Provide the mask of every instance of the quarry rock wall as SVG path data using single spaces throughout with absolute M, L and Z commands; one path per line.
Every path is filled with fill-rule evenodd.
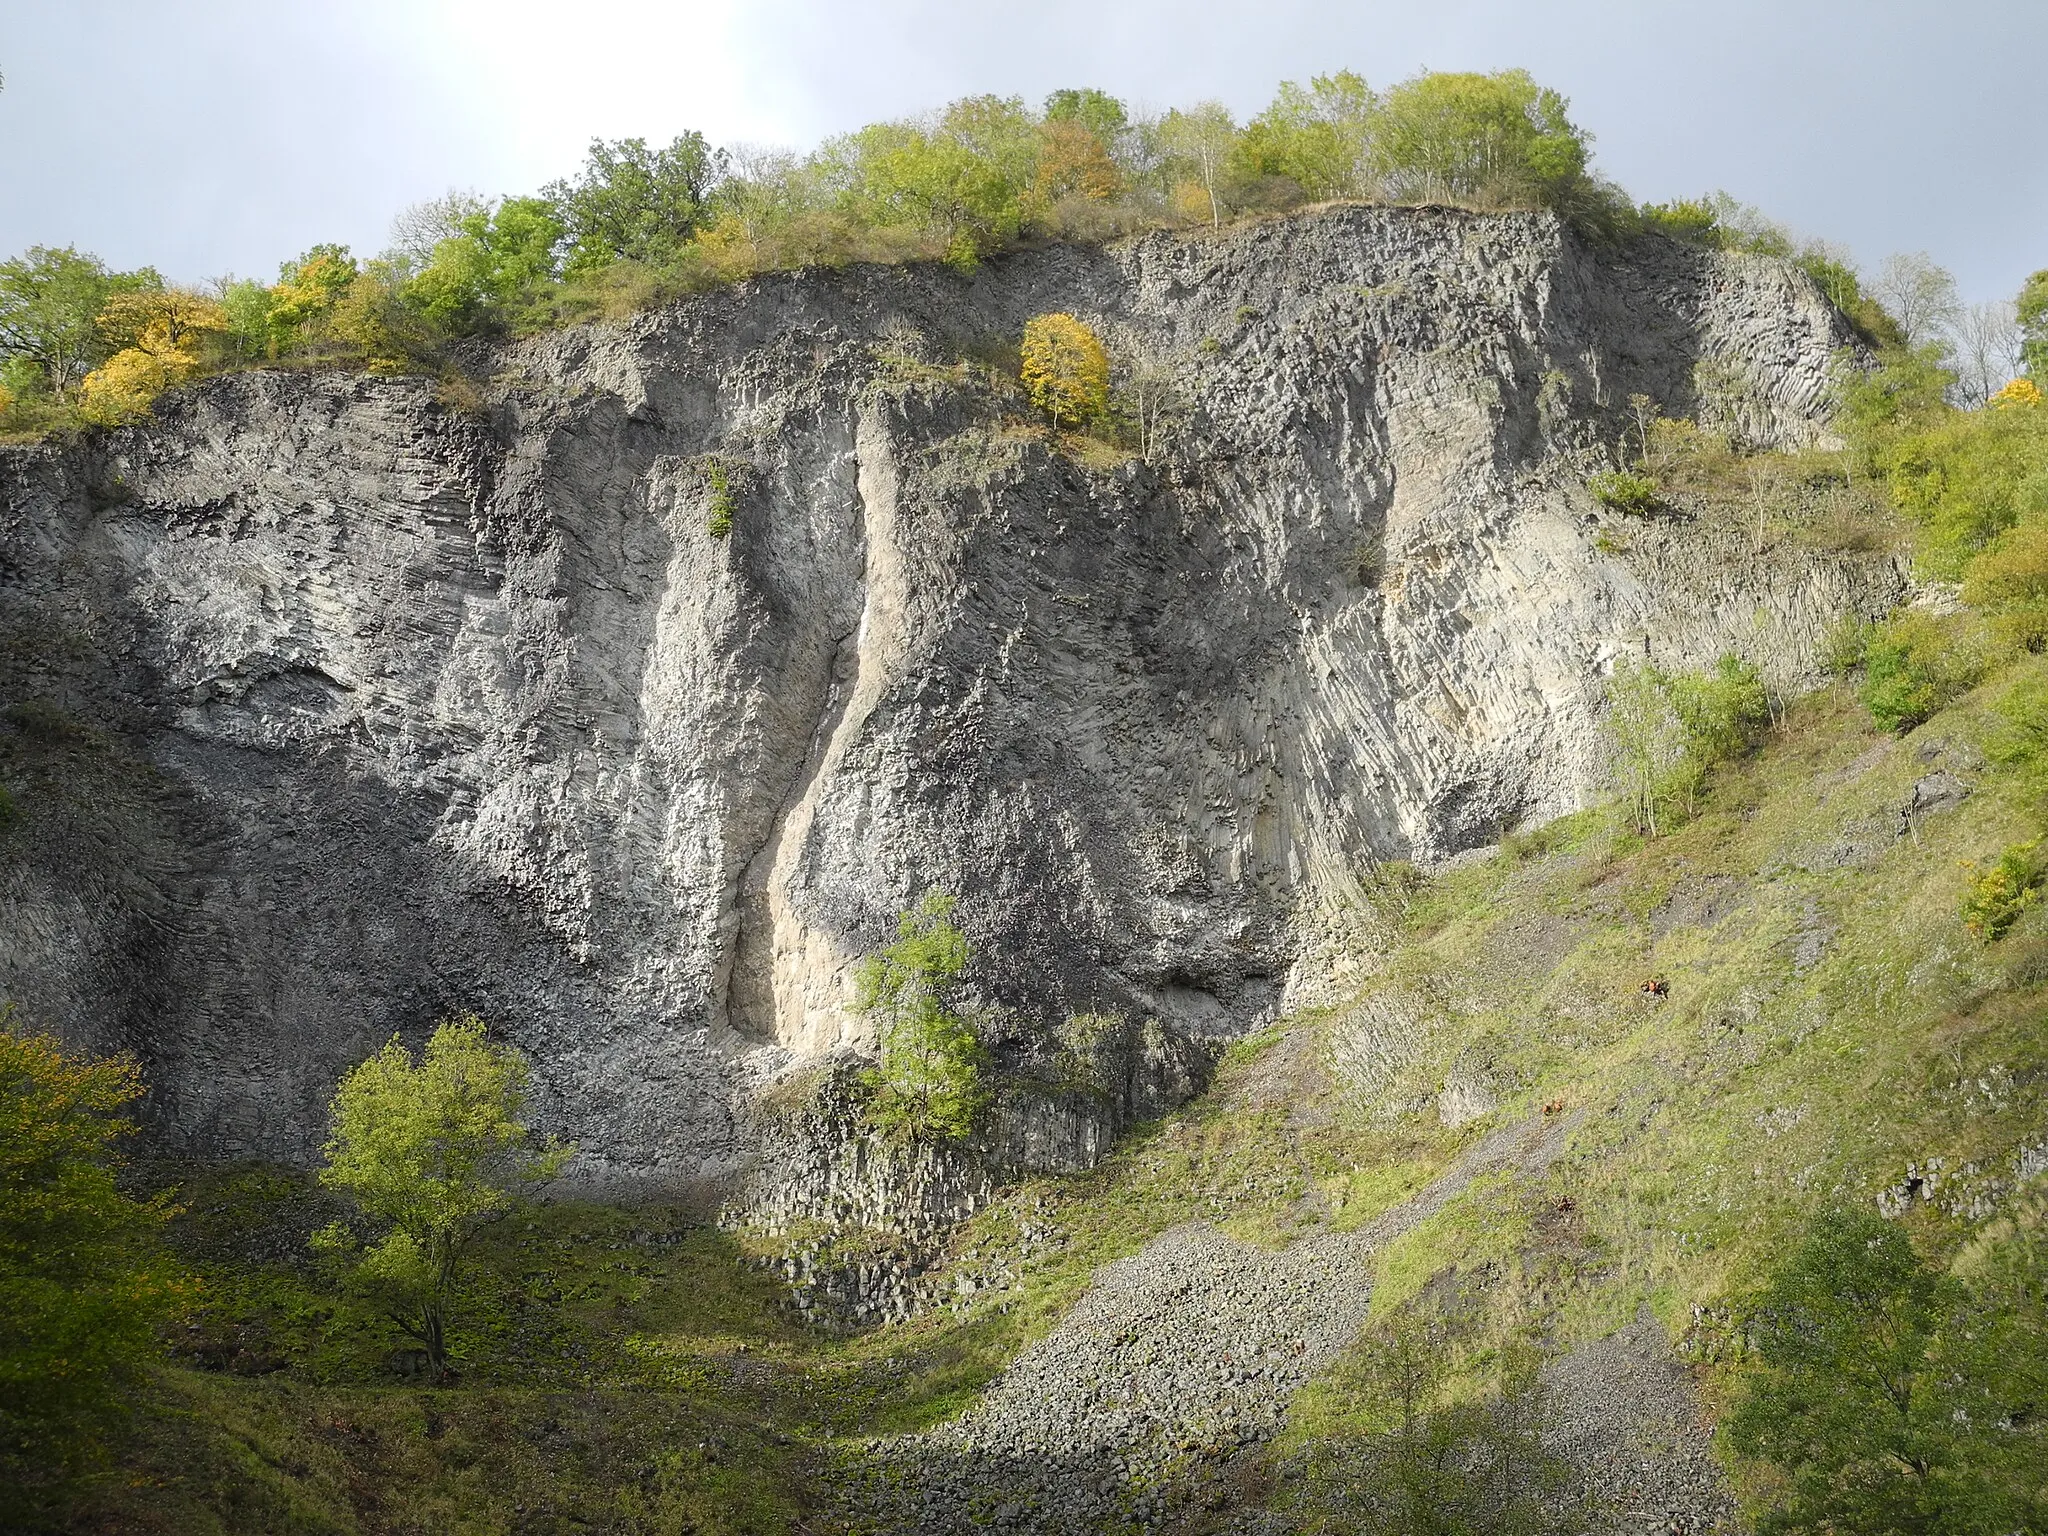
M 539 1121 L 579 1144 L 575 1176 L 593 1187 L 716 1191 L 770 1146 L 749 1106 L 789 1074 L 872 1046 L 850 1003 L 852 969 L 923 892 L 948 890 L 974 949 L 974 1005 L 1021 1041 L 1079 1012 L 1147 1022 L 1167 1099 L 1199 1082 L 1201 1058 L 1316 989 L 1313 935 L 1339 929 L 1378 860 L 1436 861 L 1599 794 L 1602 678 L 1623 655 L 1694 666 L 1736 650 L 1786 690 L 1813 681 L 1829 628 L 1897 601 L 1905 576 L 1888 554 L 1743 541 L 1653 519 L 1618 541 L 1584 484 L 1623 437 L 1635 393 L 1767 448 L 1825 441 L 1831 373 L 1851 334 L 1808 279 L 1785 264 L 1649 240 L 1597 250 L 1546 215 L 1338 207 L 1228 230 L 1022 251 L 963 274 L 941 267 L 854 268 L 763 277 L 623 322 L 555 332 L 477 358 L 484 408 L 446 406 L 430 381 L 263 370 L 219 378 L 166 400 L 152 424 L 0 456 L 0 774 L 18 809 L 0 840 L 0 993 L 75 1040 L 139 1053 L 160 1137 L 203 1154 L 310 1158 L 338 1074 L 383 1040 L 472 1008 L 533 1060 Z M 1143 452 L 1054 439 L 1000 381 L 1026 319 L 1068 310 L 1099 329 L 1142 416 Z M 1116 1108 L 1017 1131 L 1003 1157 L 1061 1165 L 1123 1122 Z M 722 482 L 731 529 L 710 526 Z

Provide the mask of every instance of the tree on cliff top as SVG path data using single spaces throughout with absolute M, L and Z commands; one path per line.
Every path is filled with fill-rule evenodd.
M 425 1348 L 434 1380 L 447 1374 L 448 1329 L 455 1283 L 464 1251 L 479 1231 L 514 1207 L 516 1185 L 553 1176 L 573 1150 L 565 1145 L 534 1146 L 522 1116 L 528 1081 L 525 1065 L 513 1052 L 489 1043 L 481 1020 L 466 1014 L 439 1024 L 418 1063 L 397 1038 L 343 1077 L 332 1104 L 323 1183 L 350 1198 L 376 1232 L 367 1246 L 359 1246 L 356 1234 L 336 1224 L 316 1236 L 316 1245 L 348 1262 L 355 1288 Z
M 2031 275 L 2023 286 L 2016 302 L 2016 319 L 2022 336 L 2022 353 L 2026 369 L 2037 383 L 2048 383 L 2048 268 Z
M 1426 73 L 1389 89 L 1369 117 L 1367 162 L 1392 197 L 1410 199 L 1445 198 L 1513 206 L 1531 203 L 1575 212 L 1588 186 L 1589 136 L 1567 118 L 1567 98 L 1537 84 L 1525 70 L 1490 73 Z
M 711 147 L 700 132 L 680 134 L 665 149 L 651 150 L 644 139 L 632 138 L 611 143 L 593 139 L 583 171 L 574 181 L 560 180 L 542 189 L 570 242 L 569 272 L 594 270 L 621 259 L 658 267 L 677 258 L 696 230 L 712 192 L 726 172 L 727 155 Z
M 0 263 L 0 359 L 5 359 L 8 385 L 17 393 L 42 390 L 64 401 L 95 364 L 115 350 L 103 336 L 99 318 L 115 295 L 161 289 L 161 278 L 149 268 L 127 273 L 113 272 L 97 257 L 69 248 L 33 247 L 21 256 Z
M 142 416 L 163 389 L 197 375 L 210 361 L 214 343 L 225 339 L 231 322 L 222 304 L 208 296 L 175 287 L 114 295 L 98 318 L 100 332 L 117 350 L 83 380 L 78 391 L 81 410 L 88 420 L 109 424 Z

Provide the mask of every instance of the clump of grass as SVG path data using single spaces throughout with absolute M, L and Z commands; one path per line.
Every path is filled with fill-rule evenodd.
M 1656 512 L 1662 505 L 1659 482 L 1652 477 L 1626 470 L 1616 470 L 1597 474 L 1588 479 L 1587 488 L 1602 507 L 1627 515 L 1647 516 Z
M 736 502 L 731 474 L 724 463 L 715 457 L 707 463 L 706 474 L 708 491 L 706 531 L 714 538 L 725 539 L 732 532 Z

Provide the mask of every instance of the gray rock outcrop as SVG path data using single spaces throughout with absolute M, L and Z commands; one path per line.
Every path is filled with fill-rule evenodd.
M 1582 804 L 1598 791 L 1601 676 L 1622 653 L 1693 665 L 1736 649 L 1785 687 L 1813 677 L 1823 635 L 1843 613 L 1885 610 L 1903 584 L 1888 555 L 1745 543 L 1665 521 L 1612 541 L 1587 491 L 1638 393 L 1772 447 L 1822 440 L 1832 361 L 1850 334 L 1810 281 L 1785 265 L 1651 241 L 1590 250 L 1548 216 L 1340 208 L 1223 231 L 1016 253 L 967 276 L 929 267 L 791 273 L 493 354 L 482 413 L 447 408 L 421 380 L 258 371 L 218 379 L 167 401 L 151 425 L 0 456 L 0 772 L 19 812 L 0 845 L 0 990 L 75 1039 L 138 1050 L 169 1142 L 208 1153 L 308 1157 L 337 1074 L 381 1040 L 470 1006 L 531 1055 L 544 1122 L 576 1140 L 588 1182 L 674 1189 L 728 1179 L 755 1144 L 744 1107 L 761 1084 L 868 1043 L 849 1005 L 851 967 L 929 887 L 956 894 L 982 1002 L 1021 1029 L 1086 1011 L 1147 1020 L 1196 1047 L 1243 1032 L 1299 991 L 1302 914 L 1342 909 L 1376 859 L 1433 860 Z M 1059 308 L 1088 319 L 1148 391 L 1144 454 L 1059 445 L 992 381 L 1027 317 Z M 714 478 L 730 488 L 730 534 L 710 530 Z

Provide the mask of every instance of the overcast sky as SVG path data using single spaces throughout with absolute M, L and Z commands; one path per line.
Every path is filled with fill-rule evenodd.
M 1277 81 L 1350 67 L 1380 86 L 1420 70 L 1525 67 L 1572 98 L 1574 118 L 1596 136 L 1597 164 L 1642 200 L 1725 189 L 1806 233 L 1844 242 L 1869 267 L 1894 250 L 1926 250 L 1958 275 L 1967 298 L 2009 297 L 2029 272 L 2048 265 L 2048 158 L 2039 124 L 2048 92 L 2048 0 L 1071 0 L 393 0 L 0 0 L 0 255 L 34 244 L 76 244 L 125 267 L 149 262 L 176 279 L 271 274 L 282 259 L 321 239 L 377 251 L 398 208 L 447 188 L 524 192 L 574 168 L 591 136 L 665 139 L 694 127 L 712 139 L 808 146 L 824 135 L 984 91 L 1038 99 L 1055 87 L 1092 84 L 1155 107 L 1218 97 L 1243 116 L 1263 107 Z

